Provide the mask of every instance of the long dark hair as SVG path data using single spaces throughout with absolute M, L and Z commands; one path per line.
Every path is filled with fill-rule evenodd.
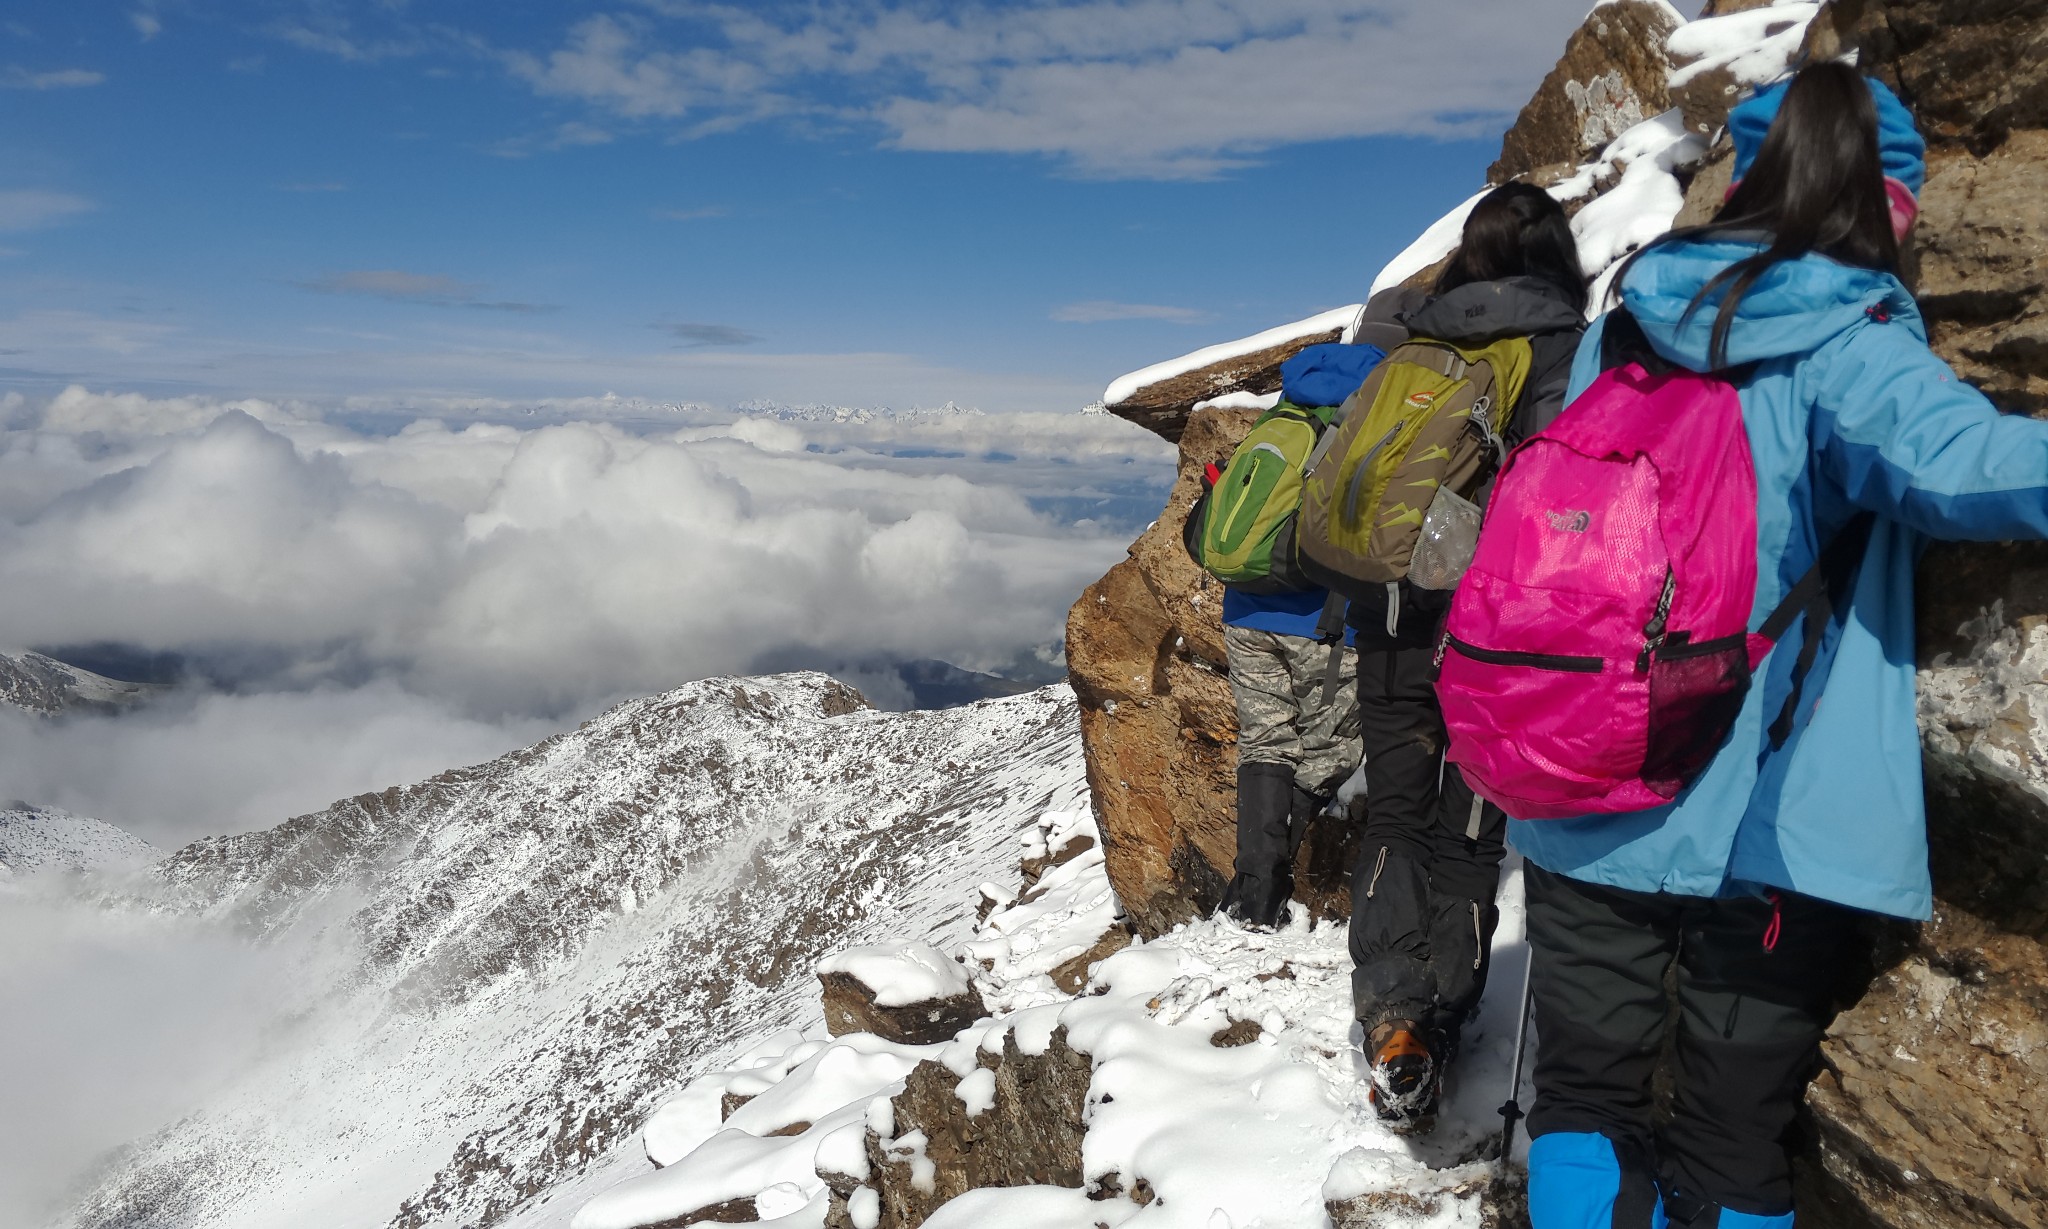
M 1536 277 L 1554 285 L 1583 313 L 1588 301 L 1588 287 L 1565 209 L 1544 190 L 1525 183 L 1511 183 L 1494 190 L 1479 201 L 1465 220 L 1460 244 L 1437 279 L 1434 290 L 1438 295 L 1466 284 L 1520 276 Z
M 1752 166 L 1710 223 L 1666 234 L 1630 257 L 1613 284 L 1618 288 L 1637 259 L 1665 244 L 1692 240 L 1769 235 L 1769 247 L 1720 271 L 1699 290 L 1681 320 L 1681 327 L 1719 293 L 1719 306 L 1709 345 L 1709 364 L 1716 369 L 1726 365 L 1728 337 L 1743 297 L 1772 266 L 1817 252 L 1845 265 L 1891 272 L 1899 265 L 1899 246 L 1892 225 L 1879 147 L 1877 111 L 1869 88 L 1854 68 L 1831 62 L 1807 66 L 1793 78 Z

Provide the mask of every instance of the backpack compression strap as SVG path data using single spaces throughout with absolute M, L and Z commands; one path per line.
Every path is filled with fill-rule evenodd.
M 1334 702 L 1340 681 L 1348 601 L 1333 590 L 1328 596 L 1317 625 L 1317 640 L 1329 647 L 1329 655 L 1320 704 L 1326 709 Z
M 1759 634 L 1775 643 L 1801 614 L 1806 616 L 1802 644 L 1793 669 L 1788 697 L 1768 731 L 1773 750 L 1782 748 L 1792 731 L 1802 697 L 1803 686 L 1835 609 L 1847 605 L 1851 588 L 1876 519 L 1872 513 L 1858 513 L 1825 548 L 1810 570 L 1797 582 L 1765 622 Z

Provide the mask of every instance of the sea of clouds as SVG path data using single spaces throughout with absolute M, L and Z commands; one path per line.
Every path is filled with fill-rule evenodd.
M 882 705 L 905 705 L 909 693 L 875 663 L 929 659 L 990 671 L 1024 660 L 1055 661 L 1065 610 L 1156 511 L 1173 464 L 1168 446 L 1118 419 L 1085 414 L 730 412 L 597 401 L 439 410 L 432 418 L 265 401 L 98 393 L 75 387 L 40 402 L 8 393 L 0 412 L 0 649 L 117 645 L 186 662 L 185 683 L 140 713 L 50 722 L 0 711 L 0 794 L 106 819 L 159 844 L 273 824 L 348 794 L 404 782 L 525 745 L 619 700 L 714 675 L 808 666 L 852 676 Z

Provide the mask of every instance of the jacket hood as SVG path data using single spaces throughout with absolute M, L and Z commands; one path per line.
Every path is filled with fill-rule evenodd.
M 1845 265 L 1817 253 L 1780 263 L 1768 269 L 1741 300 L 1727 338 L 1727 366 L 1739 366 L 1775 358 L 1809 354 L 1869 316 L 1879 314 L 1908 327 L 1923 342 L 1926 335 L 1917 305 L 1897 278 L 1888 273 Z M 1762 249 L 1762 243 L 1726 239 L 1670 243 L 1653 249 L 1638 260 L 1623 283 L 1620 297 L 1660 356 L 1694 371 L 1710 370 L 1709 349 L 1720 295 L 1685 319 L 1694 297 L 1720 271 Z
M 1403 322 L 1413 334 L 1463 345 L 1483 345 L 1507 336 L 1522 336 L 1580 328 L 1586 323 L 1583 316 L 1565 297 L 1563 292 L 1540 278 L 1516 277 L 1497 281 L 1469 283 L 1435 297 L 1405 316 Z

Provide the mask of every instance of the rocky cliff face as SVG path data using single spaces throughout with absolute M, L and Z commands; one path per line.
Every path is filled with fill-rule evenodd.
M 2040 1142 L 2048 1116 L 2048 886 L 2048 707 L 2048 606 L 2048 547 L 2025 545 L 1936 547 L 1921 574 L 1922 711 L 1934 870 L 1942 905 L 1936 922 L 1892 935 L 1857 1002 L 1837 1022 L 1811 1095 L 1801 1221 L 1850 1227 L 2027 1226 L 2048 1223 L 2048 1153 Z M 1912 260 L 1937 351 L 2006 411 L 2048 415 L 2048 0 L 1837 0 L 1821 6 L 1724 0 L 1708 7 L 1721 42 L 1736 28 L 1826 56 L 1853 53 L 1915 108 L 1930 143 L 1929 174 Z M 1140 928 L 1154 934 L 1207 908 L 1229 872 L 1233 720 L 1217 623 L 1217 599 L 1177 545 L 1196 467 L 1231 447 L 1250 415 L 1203 410 L 1181 418 L 1182 476 L 1158 522 L 1072 610 L 1070 656 L 1110 875 Z M 1655 4 L 1601 5 L 1505 140 L 1496 176 L 1559 182 L 1597 139 L 1576 100 L 1621 97 L 1616 73 L 1648 117 L 1664 104 L 1694 134 L 1715 135 L 1747 64 L 1664 53 Z M 1708 218 L 1728 183 L 1725 142 L 1670 170 L 1686 198 L 1678 222 Z M 1343 885 L 1311 876 L 1305 893 L 1327 903 Z M 1662 95 L 1650 77 L 1675 62 L 1678 85 Z M 1616 29 L 1661 46 L 1629 46 Z M 1618 179 L 1593 175 L 1595 194 Z

